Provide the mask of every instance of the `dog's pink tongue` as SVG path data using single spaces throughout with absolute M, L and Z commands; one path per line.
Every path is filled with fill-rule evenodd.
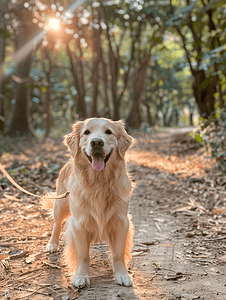
M 104 160 L 102 161 L 97 160 L 93 160 L 92 165 L 93 169 L 97 171 L 102 171 L 104 168 Z

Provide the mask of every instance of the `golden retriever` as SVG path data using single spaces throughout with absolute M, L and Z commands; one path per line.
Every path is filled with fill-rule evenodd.
M 76 271 L 72 283 L 76 287 L 84 287 L 90 285 L 89 276 L 89 263 L 90 259 L 89 254 L 90 243 L 96 243 L 105 241 L 109 242 L 110 248 L 112 253 L 115 276 L 115 282 L 121 285 L 128 286 L 132 286 L 132 280 L 126 268 L 127 263 L 131 260 L 131 256 L 132 242 L 134 229 L 128 214 L 129 202 L 132 190 L 131 181 L 127 172 L 125 162 L 125 153 L 132 144 L 132 138 L 125 132 L 123 121 L 114 121 L 103 118 L 92 118 L 84 121 L 80 121 L 73 125 L 71 133 L 65 136 L 65 143 L 70 150 L 71 158 L 64 166 L 61 170 L 58 178 L 56 192 L 59 195 L 70 190 L 69 196 L 64 199 L 56 199 L 53 208 L 54 225 L 52 235 L 46 249 L 52 251 L 56 251 L 59 243 L 59 237 L 63 220 L 69 217 L 66 225 L 64 254 L 68 265 L 71 270 Z M 42 205 L 46 208 L 51 208 L 51 200 L 45 198 Z

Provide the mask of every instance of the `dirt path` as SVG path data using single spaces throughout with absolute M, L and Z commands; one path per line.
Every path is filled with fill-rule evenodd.
M 116 299 L 141 299 L 165 300 L 188 299 L 221 300 L 226 299 L 226 283 L 225 278 L 226 248 L 225 244 L 226 220 L 224 211 L 213 214 L 214 207 L 224 207 L 226 198 L 225 183 L 224 178 L 214 177 L 208 173 L 211 165 L 203 159 L 192 140 L 183 142 L 184 133 L 166 132 L 160 136 L 161 142 L 149 140 L 147 136 L 139 140 L 140 145 L 134 147 L 130 157 L 129 170 L 135 186 L 131 201 L 130 209 L 135 227 L 133 258 L 130 269 L 134 282 L 133 287 L 129 288 L 118 286 L 113 281 L 113 274 L 107 244 L 94 245 L 91 258 L 91 287 L 81 290 L 73 289 L 71 285 L 72 274 L 70 274 L 61 257 L 63 242 L 61 242 L 60 252 L 51 254 L 43 252 L 50 235 L 53 224 L 46 211 L 42 210 L 37 200 L 20 193 L 0 176 L 0 222 L 1 226 L 0 255 L 9 255 L 11 259 L 0 260 L 0 298 L 13 300 L 18 299 L 55 299 L 105 300 Z M 11 173 L 18 182 L 33 192 L 37 192 L 42 187 L 52 189 L 59 170 L 65 161 L 65 147 L 57 143 L 48 142 L 43 146 L 28 148 L 22 152 L 8 154 L 4 152 L 0 161 L 8 167 L 13 166 Z
M 139 295 L 137 299 L 203 299 L 207 300 L 217 299 L 221 300 L 226 299 L 225 276 L 225 263 L 219 260 L 218 251 L 222 251 L 220 256 L 223 256 L 223 250 L 225 250 L 225 246 L 222 240 L 210 242 L 211 239 L 198 236 L 193 232 L 193 226 L 197 220 L 197 213 L 192 214 L 192 211 L 186 211 L 187 215 L 178 213 L 172 214 L 171 212 L 175 209 L 175 205 L 182 202 L 186 203 L 186 193 L 175 191 L 176 182 L 175 177 L 160 171 L 158 174 L 154 171 L 136 166 L 134 171 L 135 175 L 141 178 L 138 182 L 137 189 L 134 194 L 131 209 L 136 230 L 134 245 L 134 250 L 138 251 L 144 249 L 142 256 L 133 257 L 132 271 L 135 279 L 135 294 Z M 156 244 L 148 246 L 142 246 L 142 243 L 148 243 L 157 240 Z

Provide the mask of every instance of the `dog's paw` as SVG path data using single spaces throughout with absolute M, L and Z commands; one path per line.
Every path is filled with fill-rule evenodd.
M 80 275 L 75 275 L 72 281 L 72 285 L 77 288 L 83 288 L 87 286 L 90 286 L 89 276 L 87 275 L 84 276 Z
M 133 282 L 129 274 L 127 273 L 122 273 L 119 272 L 115 273 L 115 282 L 120 285 L 123 285 L 129 287 L 127 286 L 132 286 Z
M 49 242 L 46 247 L 46 251 L 48 251 L 52 253 L 52 252 L 56 252 L 58 249 L 58 245 L 55 243 L 51 243 Z

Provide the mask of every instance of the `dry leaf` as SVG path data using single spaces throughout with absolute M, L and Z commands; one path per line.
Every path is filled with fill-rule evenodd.
M 20 251 L 22 252 L 12 255 L 9 256 L 10 260 L 11 260 L 23 257 L 27 255 L 28 253 L 28 251 Z
M 201 299 L 199 298 L 201 297 L 193 294 L 192 294 L 181 294 L 180 297 L 181 295 L 181 300 L 185 299 L 184 300 Z
M 165 247 L 170 247 L 174 245 L 174 243 L 163 243 L 165 244 L 161 244 L 158 246 Z
M 169 280 L 175 280 L 179 279 L 183 277 L 183 274 L 180 272 L 175 273 L 177 274 L 171 275 L 166 275 L 165 274 L 164 279 Z
M 160 243 L 157 239 L 156 241 L 144 242 L 140 243 L 142 244 L 147 245 L 155 245 Z
M 11 200 L 15 201 L 19 201 L 22 200 L 17 198 L 18 194 L 16 194 L 13 196 L 9 195 L 5 193 L 4 194 L 3 196 L 8 199 Z
M 137 256 L 138 256 L 144 253 L 144 251 L 139 251 L 141 252 L 134 252 L 130 254 L 134 257 Z
M 73 290 L 71 294 L 70 295 L 70 300 L 74 300 L 74 299 L 78 298 L 79 294 L 78 290 Z
M 175 209 L 177 210 L 171 211 L 171 214 L 173 214 L 177 212 L 181 212 L 189 210 L 194 206 L 190 205 L 188 206 L 182 207 Z
M 35 254 L 28 256 L 30 257 L 27 257 L 25 261 L 27 262 L 25 263 L 29 263 L 28 264 L 34 261 L 39 258 L 40 258 L 43 253 L 44 252 L 40 252 Z
M 135 252 L 149 252 L 150 251 L 147 247 L 147 249 L 138 248 L 140 249 L 134 249 Z
M 213 213 L 216 214 L 220 214 L 225 212 L 226 210 L 226 209 L 225 207 L 217 209 L 215 209 L 217 208 L 213 209 Z
M 186 237 L 191 237 L 195 236 L 195 232 L 188 232 L 186 235 Z
M 9 257 L 9 255 L 8 254 L 0 253 L 0 261 Z
M 46 265 L 52 268 L 56 268 L 61 269 L 61 267 L 57 265 L 50 263 L 48 263 L 44 261 L 42 262 L 45 266 Z

